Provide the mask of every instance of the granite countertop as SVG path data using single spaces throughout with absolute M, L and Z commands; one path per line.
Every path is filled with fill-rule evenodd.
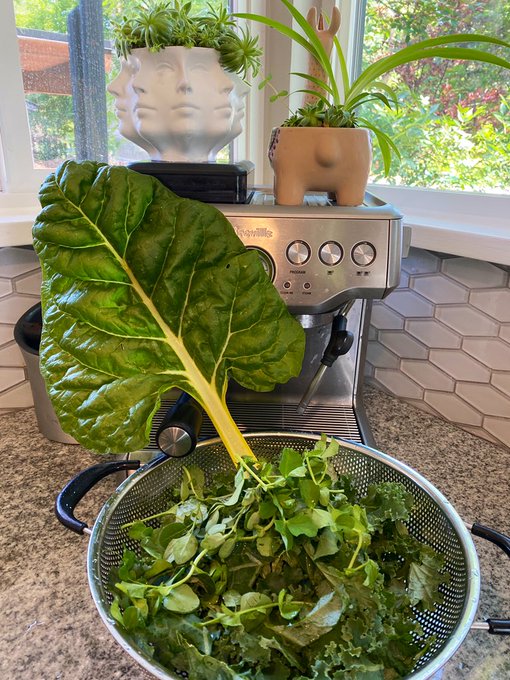
M 0 416 L 0 449 L 2 453 L 0 553 L 2 557 L 0 604 L 2 623 L 0 630 L 0 679 L 5 680 L 93 680 L 123 678 L 138 680 L 148 677 L 115 642 L 101 621 L 89 593 L 86 569 L 87 539 L 65 530 L 53 516 L 54 497 L 73 475 L 98 461 L 98 457 L 77 446 L 52 443 L 39 434 L 33 409 Z M 414 468 L 431 481 L 450 501 L 466 522 L 478 521 L 510 534 L 510 498 L 508 486 L 510 452 L 471 435 L 372 388 L 366 388 L 365 405 L 377 447 Z M 444 669 L 443 680 L 508 680 L 510 676 L 510 639 L 491 635 L 483 631 L 471 631 L 458 652 Z M 474 538 L 481 564 L 482 586 L 478 619 L 510 616 L 510 562 L 495 546 Z M 115 481 L 111 478 L 102 481 L 81 503 L 77 516 L 92 524 L 101 506 L 115 488 Z

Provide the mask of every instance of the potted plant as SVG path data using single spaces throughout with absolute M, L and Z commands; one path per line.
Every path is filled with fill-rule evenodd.
M 236 17 L 260 22 L 299 44 L 308 52 L 310 59 L 309 73 L 295 73 L 307 82 L 299 91 L 304 93 L 306 101 L 283 124 L 273 130 L 269 150 L 269 158 L 274 171 L 275 199 L 278 204 L 294 205 L 302 203 L 305 192 L 310 190 L 334 192 L 338 205 L 357 205 L 362 203 L 371 166 L 371 136 L 376 137 L 383 159 L 385 174 L 389 174 L 393 154 L 399 156 L 399 151 L 390 136 L 371 122 L 369 116 L 364 110 L 369 102 L 380 102 L 389 109 L 397 109 L 397 94 L 381 78 L 397 67 L 407 63 L 434 57 L 485 62 L 510 70 L 510 61 L 476 47 L 466 47 L 465 43 L 497 45 L 510 49 L 510 43 L 486 35 L 458 33 L 419 41 L 371 63 L 351 84 L 344 56 L 336 34 L 340 23 L 339 9 L 334 10 L 329 27 L 325 29 L 322 15 L 317 22 L 316 11 L 312 9 L 306 18 L 289 0 L 281 0 L 292 18 L 301 29 L 302 33 L 268 17 L 251 13 L 237 13 Z M 332 45 L 338 60 L 342 82 L 336 81 L 330 55 Z M 273 98 L 288 94 L 284 92 L 276 94 Z
M 244 111 L 247 77 L 258 72 L 261 52 L 254 37 L 244 30 L 237 32 L 231 14 L 224 8 L 216 11 L 211 7 L 201 14 L 191 15 L 191 2 L 146 2 L 139 5 L 131 15 L 123 17 L 113 24 L 114 45 L 121 62 L 121 72 L 108 88 L 115 98 L 120 133 L 147 150 L 152 160 L 191 162 L 214 161 L 218 151 L 243 129 L 240 123 Z

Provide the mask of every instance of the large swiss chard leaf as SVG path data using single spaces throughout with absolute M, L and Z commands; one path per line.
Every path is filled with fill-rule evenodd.
M 88 162 L 78 163 L 67 161 L 45 180 L 40 192 L 41 209 L 33 228 L 34 246 L 41 261 L 43 276 L 42 292 L 43 326 L 40 355 L 41 367 L 52 402 L 64 430 L 88 448 L 102 452 L 121 452 L 139 449 L 147 443 L 153 415 L 160 406 L 160 395 L 174 386 L 187 391 L 204 407 L 234 459 L 251 453 L 227 410 L 225 396 L 229 375 L 245 387 L 266 392 L 299 373 L 304 349 L 304 334 L 298 323 L 293 319 L 265 273 L 256 253 L 246 249 L 223 214 L 212 206 L 175 196 L 155 179 L 123 168 Z

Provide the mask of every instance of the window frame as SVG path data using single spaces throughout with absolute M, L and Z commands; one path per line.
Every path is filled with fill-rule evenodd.
M 16 30 L 14 6 L 9 0 L 0 4 L 0 43 L 3 53 L 3 67 L 0 71 L 0 90 L 2 97 L 0 104 L 0 153 L 1 157 L 0 178 L 0 204 L 15 202 L 15 195 L 33 195 L 37 187 L 48 173 L 47 170 L 38 170 L 33 167 L 33 161 L 30 130 L 25 98 Z M 9 101 L 9 106 L 1 105 Z M 7 195 L 11 196 L 5 201 Z
M 493 195 L 371 184 L 368 190 L 393 204 L 403 212 L 405 223 L 413 227 L 411 245 L 510 265 L 510 195 Z M 0 42 L 2 46 L 4 67 L 0 71 L 0 90 L 3 96 L 0 105 L 0 246 L 29 243 L 29 225 L 37 210 L 37 190 L 49 171 L 33 169 L 31 141 L 17 41 L 14 8 L 11 1 L 0 3 Z M 285 117 L 288 105 L 283 101 L 270 104 L 267 90 L 259 91 L 255 85 L 248 100 L 245 119 L 245 130 L 235 143 L 235 158 L 253 160 L 256 168 L 255 182 L 260 186 L 272 185 L 272 173 L 268 163 L 266 151 L 271 129 Z M 289 86 L 290 71 L 298 69 L 302 54 L 300 47 L 262 26 L 252 26 L 251 30 L 258 33 L 263 53 L 263 72 L 272 74 L 274 82 L 281 88 Z M 360 34 L 366 0 L 323 0 L 316 3 L 329 13 L 333 3 L 341 7 L 343 17 L 339 38 L 345 53 L 351 78 L 359 63 L 358 42 L 351 37 Z M 273 0 L 233 0 L 233 11 L 266 13 L 281 20 L 286 16 L 285 10 Z M 312 4 L 312 0 L 293 0 L 302 12 Z M 1 106 L 2 102 L 9 102 L 9 106 Z

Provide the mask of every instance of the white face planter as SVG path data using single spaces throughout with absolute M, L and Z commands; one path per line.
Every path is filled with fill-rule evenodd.
M 194 162 L 215 161 L 218 151 L 241 133 L 247 87 L 241 79 L 223 69 L 220 64 L 218 51 L 210 48 L 167 47 L 158 52 L 150 52 L 145 48 L 134 49 L 127 60 L 123 62 L 121 72 L 108 88 L 109 92 L 114 95 L 120 134 L 147 150 L 151 159 L 178 162 Z
M 121 58 L 121 66 L 120 71 L 107 87 L 107 91 L 114 97 L 115 113 L 118 120 L 118 130 L 121 136 L 144 149 L 151 157 L 158 152 L 150 143 L 139 134 L 136 128 L 134 115 L 134 109 L 136 102 L 136 94 L 132 85 L 132 81 L 138 69 L 138 61 L 130 54 L 127 59 Z

